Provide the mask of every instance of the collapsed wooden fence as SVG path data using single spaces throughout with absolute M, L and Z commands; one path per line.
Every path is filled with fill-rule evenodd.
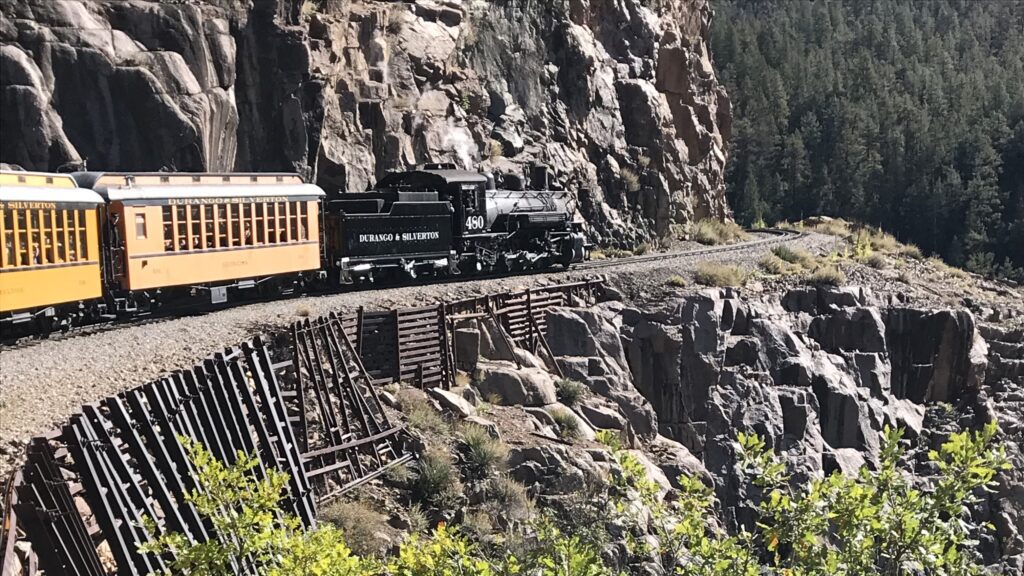
M 602 285 L 600 280 L 470 298 L 437 306 L 381 311 L 358 310 L 295 323 L 288 332 L 253 340 L 214 356 L 197 366 L 85 406 L 61 428 L 29 442 L 25 462 L 6 485 L 0 539 L 0 576 L 33 576 L 38 573 L 95 576 L 111 574 L 142 575 L 165 568 L 164 559 L 138 552 L 138 545 L 156 536 L 147 532 L 142 518 L 154 519 L 157 532 L 176 531 L 198 542 L 215 536 L 185 498 L 198 485 L 179 436 L 196 440 L 225 462 L 234 463 L 237 451 L 258 456 L 257 478 L 274 468 L 290 476 L 289 494 L 283 507 L 309 527 L 315 523 L 317 506 L 414 457 L 405 449 L 403 426 L 389 417 L 377 396 L 376 387 L 399 380 L 422 388 L 453 386 L 455 375 L 453 336 L 458 321 L 490 318 L 510 344 L 534 350 L 544 346 L 546 309 L 593 302 Z M 32 543 L 28 554 L 15 552 L 19 540 Z

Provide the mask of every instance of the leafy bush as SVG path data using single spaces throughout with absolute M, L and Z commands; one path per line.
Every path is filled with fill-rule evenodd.
M 555 422 L 559 436 L 566 439 L 576 439 L 580 437 L 579 423 L 575 415 L 564 409 L 557 408 L 549 411 L 549 414 Z
M 670 276 L 666 282 L 667 285 L 673 287 L 684 287 L 688 285 L 687 281 L 684 277 L 677 274 L 673 274 L 675 275 Z
M 826 285 L 837 286 L 846 282 L 845 274 L 835 266 L 820 266 L 805 278 L 806 282 L 815 285 Z
M 622 447 L 622 442 L 618 431 L 610 430 L 597 430 L 595 433 L 596 441 L 604 445 L 614 451 L 619 451 Z
M 418 474 L 415 484 L 416 490 L 424 500 L 439 508 L 445 508 L 453 505 L 461 497 L 463 488 L 450 454 L 445 450 L 437 448 L 429 449 L 420 457 L 417 468 Z
M 719 263 L 702 263 L 697 266 L 695 274 L 695 281 L 700 284 L 707 286 L 721 287 L 730 286 L 734 287 L 744 285 L 747 275 L 742 269 L 737 266 Z
M 461 439 L 463 447 L 463 454 L 466 468 L 472 477 L 481 479 L 504 466 L 508 453 L 508 446 L 500 440 L 491 437 L 489 433 L 482 427 L 477 425 L 466 425 L 461 428 Z
M 299 518 L 281 513 L 279 505 L 289 481 L 287 474 L 269 468 L 265 478 L 260 479 L 252 472 L 259 464 L 259 458 L 239 452 L 234 465 L 228 466 L 216 458 L 200 444 L 186 437 L 179 437 L 196 471 L 197 488 L 186 495 L 186 499 L 209 523 L 217 537 L 203 542 L 193 542 L 181 533 L 164 533 L 153 541 L 139 545 L 140 552 L 161 555 L 168 559 L 168 574 L 202 574 L 212 576 L 230 576 L 236 573 L 234 563 L 243 560 L 258 573 L 273 576 L 354 576 L 374 573 L 376 564 L 354 555 L 346 545 L 340 532 L 328 523 L 314 530 L 303 531 Z M 148 517 L 143 520 L 149 534 L 157 533 L 154 520 Z
M 583 383 L 569 379 L 561 379 L 556 382 L 556 393 L 559 401 L 569 406 L 574 406 L 578 404 L 580 400 L 586 396 L 588 389 Z
M 692 236 L 694 240 L 702 244 L 709 245 L 717 245 L 749 240 L 750 236 L 739 225 L 732 221 L 721 221 L 714 219 L 702 219 L 692 226 Z

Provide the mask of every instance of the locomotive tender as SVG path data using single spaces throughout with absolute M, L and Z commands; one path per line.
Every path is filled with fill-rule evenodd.
M 50 174 L 0 171 L 0 327 L 8 337 L 14 332 L 46 332 L 75 324 L 200 302 L 219 304 L 254 294 L 268 295 L 362 283 L 497 271 L 518 271 L 570 265 L 585 259 L 585 241 L 570 192 L 546 190 L 546 172 L 541 168 L 533 190 L 526 190 L 520 178 L 505 177 L 499 190 L 494 176 L 455 169 L 449 165 L 430 165 L 414 170 L 387 174 L 372 191 L 337 194 L 329 201 L 324 191 L 293 174 L 101 173 Z

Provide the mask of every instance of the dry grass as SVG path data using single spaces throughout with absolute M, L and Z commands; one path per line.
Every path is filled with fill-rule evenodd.
M 917 260 L 923 260 L 923 254 L 920 248 L 914 244 L 904 244 L 898 248 L 898 253 L 902 256 Z
M 965 279 L 969 278 L 969 273 L 959 268 L 950 265 L 936 257 L 930 257 L 925 261 L 929 264 L 939 273 L 959 279 Z
M 805 279 L 807 283 L 817 285 L 826 285 L 837 286 L 846 282 L 845 274 L 837 267 L 828 265 L 822 265 L 809 274 Z
M 642 243 L 636 247 L 633 251 L 633 255 L 642 255 L 646 254 L 652 250 L 650 243 Z
M 680 288 L 688 285 L 688 281 L 684 277 L 677 274 L 673 274 L 675 275 L 670 276 L 666 282 L 668 286 Z
M 496 140 L 492 139 L 489 144 L 489 154 L 491 158 L 500 157 L 504 155 L 504 149 L 502 143 Z
M 615 247 L 611 247 L 603 249 L 603 253 L 606 257 L 611 258 L 625 258 L 634 255 L 633 251 L 626 250 Z
M 568 379 L 561 379 L 556 382 L 556 389 L 558 400 L 568 406 L 574 406 L 580 402 L 580 400 L 586 396 L 588 389 L 583 383 Z
M 574 415 L 563 409 L 554 409 L 549 412 L 558 429 L 557 431 L 560 437 L 567 439 L 575 439 L 580 437 L 579 423 Z
M 737 266 L 721 263 L 706 262 L 698 265 L 695 272 L 695 282 L 706 286 L 721 287 L 729 286 L 734 287 L 743 285 L 747 279 L 747 275 L 745 271 Z
M 888 260 L 883 255 L 875 253 L 877 254 L 872 254 L 865 259 L 864 258 L 864 263 L 868 266 L 875 269 L 882 269 L 886 268 L 888 264 Z
M 493 472 L 501 469 L 505 466 L 509 450 L 507 445 L 500 440 L 491 437 L 485 429 L 479 426 L 470 424 L 461 427 L 462 452 L 466 468 L 470 475 L 478 479 L 485 478 Z
M 702 219 L 693 225 L 691 232 L 693 239 L 701 244 L 712 245 L 728 244 L 743 241 L 749 240 L 750 236 L 736 222 L 728 221 L 723 222 L 713 219 Z
M 344 536 L 346 544 L 359 555 L 368 556 L 382 555 L 390 544 L 390 539 L 386 536 L 395 530 L 387 524 L 387 517 L 361 501 L 344 502 L 336 501 L 326 506 L 320 511 L 319 520 L 328 522 L 339 528 Z
M 524 486 L 507 476 L 502 475 L 491 479 L 487 484 L 487 496 L 495 505 L 499 512 L 505 519 L 522 521 L 528 519 L 533 513 L 533 504 Z
M 792 248 L 786 245 L 782 245 L 774 248 L 772 252 L 775 256 L 788 263 L 804 268 L 811 269 L 817 265 L 817 260 L 812 254 L 805 250 L 797 248 Z
M 622 168 L 620 173 L 626 190 L 629 192 L 637 192 L 641 188 L 639 176 L 632 169 L 628 168 Z
M 424 397 L 412 391 L 406 391 L 399 394 L 399 399 L 403 412 L 406 416 L 409 424 L 414 430 L 440 435 L 447 435 L 450 431 L 450 427 L 440 412 Z
M 463 488 L 459 478 L 459 474 L 448 451 L 440 448 L 433 448 L 426 451 L 420 458 L 417 469 L 418 475 L 415 484 L 416 490 L 424 500 L 439 508 L 445 508 L 454 505 L 461 496 Z
M 769 274 L 776 275 L 785 275 L 799 271 L 800 267 L 784 260 L 773 253 L 767 255 L 759 261 L 759 265 L 760 269 Z
M 296 307 L 295 315 L 299 317 L 306 318 L 310 317 L 312 314 L 311 308 L 306 305 L 300 305 Z

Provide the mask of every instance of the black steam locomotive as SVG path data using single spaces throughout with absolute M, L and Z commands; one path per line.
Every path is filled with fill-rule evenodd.
M 0 171 L 0 295 L 0 340 L 20 332 L 45 333 L 81 323 L 130 316 L 205 302 L 221 304 L 257 295 L 269 296 L 354 284 L 486 272 L 512 272 L 568 265 L 584 260 L 586 248 L 580 222 L 575 221 L 575 201 L 569 192 L 548 190 L 545 168 L 536 166 L 529 191 L 519 176 L 500 176 L 500 190 L 493 175 L 457 170 L 451 165 L 428 165 L 416 170 L 388 174 L 370 192 L 328 194 L 293 174 L 94 173 L 66 175 Z
M 569 192 L 548 190 L 546 169 L 535 166 L 531 189 L 526 189 L 522 177 L 503 175 L 500 190 L 493 175 L 459 170 L 450 165 L 432 164 L 416 170 L 392 173 L 379 180 L 374 191 L 344 194 L 338 199 L 326 201 L 325 210 L 325 238 L 332 281 L 345 284 L 388 278 L 416 278 L 424 274 L 471 274 L 483 272 L 513 272 L 569 265 L 584 260 L 586 245 L 580 222 L 575 220 L 575 199 Z

